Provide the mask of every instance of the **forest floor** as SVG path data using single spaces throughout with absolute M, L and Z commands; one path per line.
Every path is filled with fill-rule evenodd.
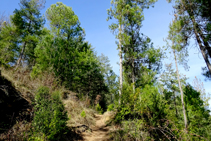
M 108 121 L 110 117 L 108 113 L 104 113 L 103 115 L 98 115 L 100 114 L 95 115 L 95 119 L 96 123 L 95 126 L 91 127 L 91 129 L 92 131 L 82 133 L 82 135 L 81 135 L 83 139 L 83 141 L 108 141 L 112 140 L 110 138 L 110 131 L 114 130 L 112 126 L 107 126 L 106 122 Z

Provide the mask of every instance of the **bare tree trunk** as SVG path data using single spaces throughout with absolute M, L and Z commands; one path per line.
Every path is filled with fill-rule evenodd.
M 134 64 L 134 60 L 133 58 L 132 67 L 132 77 L 133 89 L 133 93 L 135 93 L 135 71 L 134 73 L 135 68 Z
M 123 70 L 122 63 L 122 34 L 121 36 L 122 32 L 122 27 L 120 23 L 119 26 L 119 35 L 120 33 L 119 40 L 119 48 L 120 62 L 120 80 L 119 95 L 119 104 L 121 101 L 122 90 L 123 80 L 123 72 L 122 68 Z
M 16 70 L 18 68 L 23 57 L 26 45 L 26 40 L 23 45 L 23 47 L 19 58 L 16 65 Z M 27 31 L 29 32 L 30 26 L 31 28 L 31 23 L 32 21 L 30 19 L 29 24 Z
M 26 45 L 26 42 L 24 42 L 22 50 L 19 58 L 16 65 L 16 68 L 19 66 L 24 54 L 25 49 Z
M 176 68 L 177 75 L 179 86 L 180 91 L 181 95 L 181 99 L 183 110 L 184 120 L 185 126 L 186 131 L 187 129 L 187 119 L 186 115 L 185 106 L 183 95 L 183 91 L 182 90 L 180 81 L 179 72 L 177 64 L 176 53 L 175 55 L 175 50 L 173 49 L 174 56 Z

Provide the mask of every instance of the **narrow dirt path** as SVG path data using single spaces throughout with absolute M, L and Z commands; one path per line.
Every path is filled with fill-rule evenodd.
M 96 121 L 96 125 L 93 127 L 91 127 L 92 131 L 93 132 L 86 132 L 82 133 L 83 141 L 110 141 L 110 137 L 109 133 L 110 127 L 105 125 L 107 124 L 105 123 L 106 121 L 104 115 L 95 115 Z

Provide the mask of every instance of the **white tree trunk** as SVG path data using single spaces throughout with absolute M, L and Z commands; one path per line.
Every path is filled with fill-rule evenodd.
M 119 104 L 121 101 L 122 90 L 123 80 L 123 76 L 122 61 L 122 42 L 121 44 L 122 40 L 121 38 L 123 37 L 121 37 L 122 31 L 122 27 L 119 23 L 119 48 L 120 62 L 120 80 L 119 95 Z
M 183 92 L 181 86 L 179 72 L 177 64 L 177 60 L 174 48 L 173 50 L 174 56 L 176 68 L 177 75 L 179 86 L 180 91 L 181 95 L 181 99 L 183 110 L 184 120 L 185 126 L 186 131 L 187 129 L 187 119 L 186 115 L 185 106 L 183 95 Z

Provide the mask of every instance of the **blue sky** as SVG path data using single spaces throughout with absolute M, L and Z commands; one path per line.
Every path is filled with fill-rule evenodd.
M 68 6 L 72 7 L 72 8 L 75 13 L 79 18 L 81 25 L 86 31 L 86 40 L 90 42 L 100 56 L 101 53 L 109 57 L 112 66 L 114 71 L 119 75 L 119 66 L 116 64 L 119 60 L 115 37 L 110 31 L 108 27 L 112 21 L 106 21 L 107 15 L 107 10 L 110 6 L 110 0 L 59 0 Z M 151 38 L 154 45 L 156 47 L 160 46 L 161 47 L 165 45 L 163 39 L 167 37 L 169 28 L 169 23 L 172 21 L 173 17 L 171 13 L 173 12 L 172 5 L 168 4 L 166 0 L 158 0 L 154 8 L 144 10 L 144 14 L 145 18 L 141 31 L 146 35 Z M 205 65 L 204 61 L 197 47 L 192 46 L 190 51 L 189 61 L 188 65 L 190 66 L 190 70 L 186 71 L 180 66 L 179 68 L 181 73 L 189 77 L 188 81 L 191 85 L 195 76 L 200 79 L 204 82 L 204 86 L 207 92 L 211 93 L 210 81 L 205 82 L 204 78 L 201 74 L 201 67 Z M 19 0 L 5 0 L 1 1 L 0 12 L 5 12 L 5 14 L 12 14 L 15 8 L 19 9 Z M 58 0 L 47 0 L 45 7 L 41 12 L 44 14 L 46 10 L 51 4 L 55 4 Z M 173 62 L 173 58 L 163 60 L 163 64 Z M 191 43 L 194 44 L 194 42 Z

